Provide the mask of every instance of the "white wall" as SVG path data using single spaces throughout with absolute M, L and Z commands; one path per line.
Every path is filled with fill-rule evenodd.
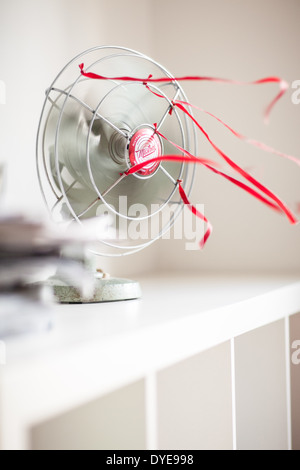
M 7 90 L 6 105 L 0 105 L 0 161 L 5 159 L 8 165 L 8 177 L 5 201 L 6 208 L 15 207 L 20 210 L 45 211 L 37 180 L 35 165 L 35 145 L 38 122 L 44 99 L 45 91 L 62 67 L 77 54 L 95 45 L 120 45 L 140 50 L 151 56 L 153 51 L 152 16 L 151 1 L 121 0 L 0 0 L 0 79 L 5 81 Z M 139 270 L 139 265 L 152 267 L 154 263 L 153 251 L 149 250 L 130 260 L 131 271 Z M 122 266 L 122 262 L 114 262 L 112 270 L 117 273 Z M 125 261 L 124 271 L 128 273 L 128 261 Z M 110 263 L 105 259 L 105 267 L 110 269 Z
M 299 57 L 300 31 L 299 26 L 300 0 L 209 0 L 156 0 L 155 31 L 155 58 L 175 73 L 209 75 L 246 80 L 272 75 L 282 76 L 291 82 L 300 78 Z M 184 242 L 160 243 L 160 266 L 172 269 L 192 269 L 206 272 L 210 270 L 253 270 L 281 272 L 300 269 L 300 227 L 291 227 L 289 223 L 228 183 L 201 170 L 198 174 L 192 201 L 205 203 L 206 213 L 214 225 L 214 233 L 204 252 L 184 252 Z M 192 102 L 218 115 L 242 133 L 266 142 L 274 147 L 300 157 L 300 106 L 291 104 L 291 91 L 274 110 L 269 126 L 262 126 L 261 111 L 277 90 L 275 85 L 243 88 L 202 83 L 198 84 L 186 84 L 185 88 Z M 217 143 L 242 165 L 254 168 L 254 174 L 259 177 L 292 205 L 300 200 L 300 173 L 299 168 L 272 155 L 266 155 L 246 145 L 239 143 L 215 123 L 199 114 L 201 122 L 205 124 Z M 201 137 L 199 151 L 201 155 L 213 155 Z
M 151 55 L 176 74 L 204 74 L 247 80 L 272 74 L 281 75 L 291 81 L 300 78 L 297 46 L 300 42 L 298 23 L 300 4 L 298 0 L 243 0 L 184 0 L 126 0 L 84 0 L 0 0 L 0 79 L 7 83 L 7 105 L 0 105 L 0 158 L 8 161 L 8 183 L 5 203 L 7 207 L 15 206 L 32 210 L 43 207 L 35 171 L 35 142 L 37 126 L 45 90 L 54 76 L 68 60 L 81 51 L 98 44 L 115 44 L 134 48 Z M 163 241 L 142 253 L 122 261 L 103 261 L 103 266 L 115 273 L 132 275 L 150 269 L 192 269 L 200 271 L 217 270 L 272 270 L 276 272 L 299 270 L 300 248 L 299 227 L 293 228 L 284 220 L 227 183 L 201 170 L 198 174 L 192 201 L 205 203 L 206 213 L 214 224 L 215 233 L 204 252 L 185 252 L 183 242 Z M 242 132 L 266 142 L 280 149 L 300 156 L 298 127 L 300 120 L 300 108 L 291 104 L 290 97 L 286 97 L 275 109 L 269 127 L 262 127 L 261 110 L 275 92 L 275 86 L 241 88 L 203 84 L 185 84 L 190 100 L 218 114 Z M 239 163 L 254 167 L 257 176 L 263 173 L 264 180 L 289 202 L 300 200 L 299 178 L 300 171 L 292 165 L 238 143 L 215 124 L 201 116 L 211 133 L 230 155 L 236 156 Z M 200 138 L 200 154 L 211 155 L 207 145 Z
M 41 203 L 35 171 L 35 141 L 38 123 L 46 89 L 63 66 L 78 53 L 96 45 L 111 44 L 139 47 L 147 53 L 152 53 L 151 21 L 144 22 L 142 31 L 131 27 L 142 16 L 150 19 L 149 1 L 139 2 L 139 9 L 134 8 L 137 3 L 133 0 L 125 2 L 118 0 L 107 1 L 97 0 L 29 0 L 0 0 L 0 79 L 5 81 L 7 89 L 7 105 L 1 107 L 1 130 L 0 153 L 2 158 L 6 158 L 9 165 L 9 178 L 7 196 L 7 204 L 21 207 L 31 205 L 35 207 Z

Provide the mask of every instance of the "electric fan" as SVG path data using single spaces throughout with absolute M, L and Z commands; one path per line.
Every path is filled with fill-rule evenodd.
M 114 239 L 100 239 L 89 249 L 94 255 L 115 256 L 124 256 L 135 253 L 149 246 L 168 232 L 183 209 L 183 204 L 178 193 L 178 181 L 182 181 L 185 192 L 190 195 L 196 166 L 172 161 L 150 163 L 134 174 L 124 175 L 127 170 L 138 163 L 168 154 L 182 155 L 180 149 L 174 149 L 170 142 L 175 142 L 178 146 L 196 154 L 197 141 L 194 125 L 181 110 L 172 108 L 172 101 L 176 99 L 187 101 L 183 88 L 164 67 L 145 55 L 123 47 L 104 46 L 91 49 L 77 56 L 64 67 L 47 91 L 39 126 L 37 141 L 37 167 L 42 194 L 53 219 L 58 223 L 81 223 L 87 219 L 109 214 L 117 235 Z M 140 288 L 137 282 L 119 279 L 106 279 L 97 272 L 95 294 L 90 302 L 132 299 L 140 297 Z M 62 302 L 82 302 L 74 288 L 57 283 L 55 290 Z M 150 77 L 164 77 L 171 79 L 157 84 L 147 84 L 141 80 L 126 81 L 109 77 Z M 92 80 L 82 75 L 78 66 L 83 62 L 87 72 L 104 75 L 106 80 Z M 169 137 L 164 141 L 155 132 L 155 126 Z

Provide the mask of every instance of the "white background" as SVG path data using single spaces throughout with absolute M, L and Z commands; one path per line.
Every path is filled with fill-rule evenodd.
M 190 74 L 211 75 L 250 81 L 268 75 L 280 75 L 291 82 L 300 78 L 298 47 L 300 43 L 299 19 L 300 5 L 299 0 L 209 0 L 142 0 L 112 1 L 92 0 L 0 0 L 0 79 L 5 81 L 7 90 L 6 105 L 0 105 L 0 159 L 8 162 L 8 178 L 5 197 L 5 208 L 15 207 L 33 212 L 44 210 L 35 172 L 35 143 L 38 121 L 46 89 L 60 69 L 76 54 L 90 47 L 108 44 L 131 47 L 151 56 L 176 74 Z M 201 170 L 198 174 L 193 194 L 193 202 L 205 203 L 206 213 L 214 225 L 214 233 L 204 252 L 185 252 L 185 241 L 161 241 L 142 253 L 123 260 L 100 260 L 104 267 L 119 275 L 135 275 L 152 270 L 195 270 L 206 273 L 210 271 L 296 272 L 300 269 L 300 227 L 291 227 L 289 223 L 228 183 Z M 217 114 L 242 133 L 263 141 L 281 150 L 300 156 L 300 107 L 291 103 L 291 90 L 274 111 L 269 126 L 262 126 L 262 109 L 277 91 L 274 85 L 240 88 L 231 86 L 193 83 L 184 86 L 191 101 Z M 236 157 L 237 162 L 249 168 L 292 206 L 300 200 L 300 168 L 271 155 L 265 155 L 261 152 L 238 142 L 215 123 L 201 115 L 202 122 L 216 141 L 228 154 Z M 211 150 L 199 135 L 199 154 L 212 157 Z

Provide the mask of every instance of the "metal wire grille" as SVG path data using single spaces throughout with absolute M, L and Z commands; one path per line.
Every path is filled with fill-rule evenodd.
M 82 219 L 97 214 L 97 207 L 102 203 L 116 218 L 143 223 L 148 223 L 171 205 L 176 208 L 167 222 L 160 225 L 156 234 L 146 241 L 118 240 L 112 242 L 101 241 L 105 249 L 92 250 L 97 254 L 117 256 L 135 253 L 150 245 L 169 231 L 183 208 L 176 191 L 178 179 L 183 179 L 185 189 L 188 195 L 192 188 L 195 170 L 195 166 L 182 164 L 170 167 L 160 164 L 156 173 L 145 179 L 136 174 L 129 177 L 121 176 L 117 163 L 108 160 L 110 150 L 106 144 L 107 134 L 117 134 L 128 143 L 138 128 L 142 126 L 154 128 L 152 123 L 156 122 L 159 130 L 165 130 L 169 125 L 173 128 L 172 140 L 190 152 L 197 152 L 197 147 L 195 127 L 185 115 L 174 109 L 171 117 L 169 113 L 174 99 L 188 101 L 179 83 L 175 81 L 159 86 L 149 85 L 151 89 L 165 98 L 159 102 L 152 97 L 151 112 L 146 93 L 151 94 L 142 83 L 108 80 L 96 86 L 94 82 L 81 76 L 78 66 L 81 61 L 85 62 L 87 71 L 104 70 L 121 67 L 119 75 L 124 75 L 122 67 L 137 68 L 138 76 L 147 76 L 150 69 L 153 75 L 174 78 L 165 68 L 145 55 L 126 48 L 109 46 L 90 49 L 76 57 L 61 71 L 47 91 L 39 125 L 37 144 L 37 166 L 41 190 L 47 206 L 53 217 L 62 221 L 67 219 L 81 223 Z M 133 217 L 116 209 L 109 198 L 113 201 L 124 194 L 129 196 L 132 203 L 139 203 L 144 200 L 150 205 L 153 196 L 154 201 L 159 203 L 156 208 L 145 216 Z M 122 124 L 110 113 L 112 108 L 122 116 Z M 83 89 L 88 91 L 87 98 L 81 94 Z M 124 164 L 128 169 L 130 162 L 124 158 Z M 101 155 L 98 151 L 102 144 Z

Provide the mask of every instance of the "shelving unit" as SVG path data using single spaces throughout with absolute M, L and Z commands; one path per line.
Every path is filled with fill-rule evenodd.
M 70 449 L 74 448 L 105 449 L 279 449 L 300 449 L 300 415 L 298 399 L 300 391 L 300 365 L 291 365 L 292 343 L 300 337 L 300 280 L 292 277 L 203 277 L 166 274 L 141 280 L 144 294 L 140 301 L 95 305 L 55 306 L 54 328 L 47 334 L 14 339 L 6 342 L 6 365 L 0 365 L 0 449 Z

